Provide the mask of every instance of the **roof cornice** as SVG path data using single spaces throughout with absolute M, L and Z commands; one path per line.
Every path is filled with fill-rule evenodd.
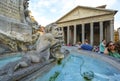
M 79 8 L 84 8 L 97 10 L 106 11 L 111 12 L 115 15 L 118 11 L 116 10 L 108 9 L 96 7 L 81 6 L 80 5 L 78 6 L 77 6 L 70 11 L 66 14 L 60 18 L 55 22 L 57 22 L 66 16 L 73 11 Z

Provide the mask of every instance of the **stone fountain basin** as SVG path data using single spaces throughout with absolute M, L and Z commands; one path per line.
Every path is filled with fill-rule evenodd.
M 48 73 L 48 71 L 43 73 L 45 74 L 42 75 L 39 73 L 36 75 L 40 74 L 40 76 L 37 76 L 36 79 L 32 80 L 28 80 L 31 81 L 51 81 L 50 79 L 54 77 L 55 79 L 53 80 L 58 81 L 88 81 L 84 79 L 81 75 L 81 73 L 85 72 L 89 72 L 90 71 L 94 72 L 95 76 L 92 80 L 89 81 L 119 81 L 120 79 L 120 59 L 117 59 L 113 57 L 107 55 L 99 54 L 94 52 L 82 50 L 77 50 L 76 48 L 72 47 L 66 47 L 63 49 L 66 49 L 70 51 L 70 55 L 65 59 L 63 60 L 61 65 L 55 65 Z M 81 65 L 82 63 L 82 58 L 85 61 L 83 65 Z M 57 74 L 55 73 L 58 72 L 58 73 L 57 77 L 53 76 Z M 81 70 L 80 72 L 80 68 L 81 66 Z
M 103 54 L 100 54 L 95 52 L 83 50 L 78 50 L 77 47 L 75 47 L 63 46 L 63 49 L 66 49 L 70 51 L 70 52 L 75 54 L 75 52 L 80 54 L 81 55 L 85 55 L 85 56 L 93 58 L 98 59 L 109 64 L 114 67 L 118 69 L 119 71 L 120 69 L 120 59 L 119 58 L 115 58 L 111 56 Z
M 21 59 L 22 55 L 22 53 L 18 52 L 16 53 L 8 53 L 0 55 L 0 68 L 7 64 L 9 62 L 17 61 L 17 60 Z
M 26 68 L 24 68 L 15 72 L 14 73 L 12 76 L 14 78 L 12 78 L 9 76 L 4 77 L 4 81 L 17 81 L 15 80 L 24 81 L 49 81 L 50 77 L 54 75 L 54 73 L 58 71 L 60 72 L 59 76 L 54 80 L 57 81 L 85 81 L 81 75 L 80 74 L 80 66 L 82 62 L 81 62 L 80 58 L 84 59 L 85 63 L 85 64 L 82 65 L 81 73 L 88 71 L 92 71 L 91 70 L 95 73 L 95 78 L 91 81 L 119 81 L 120 77 L 120 59 L 117 59 L 113 57 L 107 55 L 99 54 L 94 52 L 82 50 L 79 50 L 75 47 L 62 47 L 62 49 L 71 51 L 70 52 L 70 55 L 66 56 L 64 60 L 63 60 L 61 65 L 57 65 L 55 61 L 51 59 L 52 60 L 46 61 L 48 62 L 34 64 L 30 67 Z M 111 78 L 110 79 L 110 80 L 107 79 Z M 64 69 L 63 67 L 64 65 Z

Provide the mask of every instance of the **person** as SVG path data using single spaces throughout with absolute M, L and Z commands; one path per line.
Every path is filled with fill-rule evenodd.
M 111 41 L 109 41 L 106 45 L 106 47 L 104 51 L 104 55 L 105 54 L 118 58 L 120 58 L 120 55 L 115 48 L 115 44 Z
M 82 42 L 81 44 L 81 42 L 77 42 L 77 44 L 75 45 L 79 50 L 81 47 Z
M 85 39 L 85 40 L 84 44 L 88 44 L 88 39 Z
M 81 49 L 91 51 L 93 50 L 93 46 L 90 45 L 87 38 L 86 40 L 85 38 L 85 40 L 84 44 L 81 45 Z
M 93 46 L 93 50 L 91 51 L 95 52 L 99 52 L 99 46 L 95 46 L 97 45 Z
M 104 52 L 106 44 L 106 40 L 105 39 L 103 40 L 102 41 L 99 46 L 99 51 L 102 55 Z
M 115 43 L 116 49 L 120 55 L 120 40 L 116 42 Z

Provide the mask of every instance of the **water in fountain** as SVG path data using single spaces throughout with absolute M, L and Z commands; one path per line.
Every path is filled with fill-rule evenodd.
M 74 54 L 72 54 L 65 59 L 62 63 L 61 65 L 56 65 L 50 72 L 45 75 L 41 77 L 39 77 L 34 81 L 119 81 L 120 79 L 120 71 L 113 67 L 109 64 L 100 60 L 93 58 L 88 57 L 83 55 L 80 55 L 76 53 Z M 86 80 L 85 77 L 82 76 L 82 74 L 86 73 L 84 72 L 89 72 L 87 73 L 93 72 L 94 74 L 94 75 L 91 79 L 93 80 Z M 57 71 L 57 75 L 56 73 Z
M 0 68 L 5 65 L 9 62 L 11 62 L 21 59 L 21 55 L 11 55 L 13 56 L 8 56 L 0 59 Z

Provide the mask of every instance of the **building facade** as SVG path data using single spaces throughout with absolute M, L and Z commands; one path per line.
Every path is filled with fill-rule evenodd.
M 65 45 L 66 44 L 76 44 L 76 42 L 82 41 L 80 42 L 84 43 L 85 39 L 88 39 L 90 44 L 93 45 L 97 45 L 104 39 L 106 39 L 108 41 L 113 41 L 114 39 L 114 15 L 115 15 L 117 11 L 115 10 L 113 10 L 105 9 L 106 6 L 104 5 L 105 6 L 94 7 L 96 8 L 83 6 L 78 6 L 59 19 L 56 22 L 58 26 L 58 28 L 59 26 L 62 32 L 63 30 L 63 36 Z
M 119 39 L 119 34 L 118 30 L 114 30 L 114 42 L 117 42 Z
M 118 29 L 119 41 L 120 39 L 120 26 Z

